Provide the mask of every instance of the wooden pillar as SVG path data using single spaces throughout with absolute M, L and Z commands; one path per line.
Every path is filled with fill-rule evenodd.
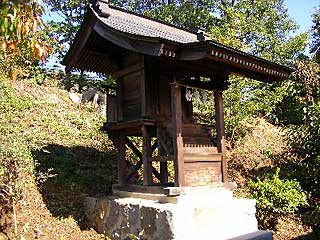
M 109 107 L 110 102 L 109 87 L 107 87 L 106 90 L 106 122 L 109 123 L 111 122 L 110 109 L 110 105 Z
M 164 184 L 168 183 L 168 166 L 167 162 L 160 162 L 160 181 L 163 185 Z M 163 139 L 160 138 L 162 138 L 160 126 L 157 126 L 157 136 L 158 142 L 157 140 L 158 148 L 158 156 L 162 156 L 166 155 L 166 153 L 162 145 Z
M 217 138 L 218 150 L 222 155 L 222 164 L 221 168 L 222 172 L 222 181 L 224 182 L 228 182 L 227 173 L 226 150 L 225 139 L 224 118 L 223 102 L 223 98 L 222 91 L 214 91 L 214 102 L 215 112 L 216 126 Z
M 147 115 L 147 101 L 146 96 L 147 98 L 146 85 L 146 72 L 145 74 L 146 68 L 144 68 L 140 71 L 142 71 L 141 83 L 140 87 L 141 99 L 141 116 L 144 117 Z M 142 57 L 142 62 L 143 66 L 145 66 L 144 57 L 143 55 Z
M 123 103 L 122 100 L 123 102 L 123 79 L 121 78 L 119 79 L 118 80 L 118 86 L 116 94 L 117 96 L 117 104 L 118 110 L 117 108 L 118 115 L 118 119 L 116 120 L 121 121 L 123 120 L 123 111 L 122 107 Z
M 183 150 L 182 127 L 182 119 L 181 96 L 181 87 L 175 82 L 171 84 L 171 112 L 172 116 L 173 136 L 174 159 L 175 181 L 175 186 L 177 187 L 184 186 L 185 184 L 184 167 Z
M 118 184 L 122 186 L 127 184 L 126 179 L 127 166 L 126 159 L 126 152 L 125 137 L 124 135 L 120 133 L 118 136 L 117 144 L 118 152 Z
M 148 161 L 151 156 L 151 139 L 146 126 L 144 125 L 142 125 L 142 129 L 143 145 L 143 151 L 142 155 L 143 163 L 143 171 L 144 169 L 143 178 L 143 185 L 152 185 L 152 162 Z

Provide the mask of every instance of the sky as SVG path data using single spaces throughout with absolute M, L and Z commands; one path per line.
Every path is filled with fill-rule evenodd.
M 314 11 L 316 7 L 320 7 L 320 0 L 284 0 L 284 1 L 288 8 L 289 14 L 290 16 L 296 20 L 296 21 L 300 26 L 299 32 L 304 32 L 309 30 L 312 25 L 312 20 L 311 16 Z

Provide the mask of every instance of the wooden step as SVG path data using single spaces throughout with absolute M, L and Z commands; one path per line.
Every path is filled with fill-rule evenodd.
M 205 153 L 203 154 L 208 153 L 208 154 L 212 153 L 218 153 L 218 152 L 217 148 L 213 146 L 203 147 L 198 147 L 192 146 L 194 147 L 189 146 L 185 146 L 183 149 L 183 152 L 187 154 L 188 153 Z
M 214 145 L 213 141 L 208 129 L 204 126 L 200 124 L 192 123 L 183 123 L 182 130 L 182 134 L 184 145 L 184 146 L 193 147 L 213 147 Z M 169 122 L 163 122 L 161 123 L 163 130 L 165 133 L 167 139 L 172 138 L 172 126 L 171 122 L 167 121 Z M 170 141 L 170 144 L 167 143 L 167 145 L 172 145 Z
M 221 161 L 222 159 L 222 155 L 219 153 L 184 153 L 184 162 L 212 162 Z

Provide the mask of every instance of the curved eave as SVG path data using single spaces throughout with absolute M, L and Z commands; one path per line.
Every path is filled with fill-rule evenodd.
M 70 47 L 63 60 L 62 59 L 62 64 L 66 66 L 66 72 L 68 72 L 72 69 L 75 62 L 78 58 L 86 43 L 92 31 L 93 27 L 97 20 L 92 11 L 90 8 L 88 8 L 83 21 L 76 35 L 74 40 L 70 46 Z
M 223 45 L 210 40 L 211 41 L 206 41 L 197 43 L 185 44 L 183 48 L 180 53 L 180 59 L 185 60 L 189 60 L 194 61 L 202 59 L 206 59 L 208 61 L 213 61 L 221 66 L 225 66 L 231 72 L 238 74 L 261 81 L 266 82 L 281 81 L 289 78 L 290 74 L 295 71 L 294 69 L 278 64 L 232 48 Z
M 164 47 L 164 43 L 168 44 L 171 46 L 177 46 L 179 43 L 159 38 L 160 37 L 152 37 L 133 34 L 122 32 L 111 27 L 105 24 L 100 18 L 94 11 L 93 9 L 89 8 L 85 16 L 85 18 L 70 48 L 62 62 L 62 64 L 66 66 L 66 72 L 70 71 L 73 67 L 82 70 L 97 71 L 84 66 L 86 64 L 80 64 L 79 61 L 88 58 L 88 52 L 91 52 L 86 49 L 87 43 L 90 37 L 94 32 L 96 33 L 107 41 L 121 48 L 125 49 L 129 51 L 135 52 L 146 55 L 155 56 L 159 56 L 163 54 L 173 56 L 173 52 L 168 50 Z M 106 70 L 101 72 L 106 73 Z

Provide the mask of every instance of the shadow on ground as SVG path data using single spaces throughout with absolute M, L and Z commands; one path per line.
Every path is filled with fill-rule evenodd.
M 94 148 L 79 146 L 71 147 L 67 147 L 60 145 L 52 144 L 32 152 L 34 158 L 37 162 L 36 172 L 39 179 L 39 189 L 48 208 L 54 217 L 65 218 L 72 216 L 78 222 L 81 229 L 88 229 L 83 210 L 83 204 L 85 196 L 94 196 L 107 195 L 111 193 L 111 185 L 115 182 L 116 174 L 116 155 L 114 151 L 104 152 L 98 150 Z M 48 172 L 50 176 L 47 178 Z

